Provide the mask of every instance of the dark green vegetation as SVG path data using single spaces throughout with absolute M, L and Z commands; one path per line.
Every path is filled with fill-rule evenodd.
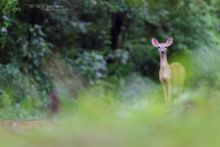
M 59 99 L 59 108 L 61 116 L 54 116 L 56 121 L 60 120 L 58 124 L 49 123 L 44 127 L 52 126 L 47 129 L 30 131 L 20 128 L 10 131 L 2 128 L 0 135 L 2 146 L 14 146 L 14 142 L 18 146 L 29 146 L 39 141 L 45 146 L 69 144 L 81 146 L 164 146 L 170 147 L 181 146 L 219 146 L 219 135 L 220 75 L 219 69 L 220 61 L 220 0 L 214 0 L 101 0 L 0 0 L 0 119 L 20 119 L 24 120 L 37 119 L 44 119 L 53 117 L 51 113 L 51 96 L 55 93 Z M 171 106 L 165 106 L 158 78 L 159 62 L 159 53 L 151 44 L 150 39 L 154 37 L 161 41 L 165 41 L 171 35 L 174 39 L 174 44 L 168 50 L 168 56 L 169 62 L 176 61 L 180 62 L 185 66 L 187 77 L 184 92 L 175 98 Z M 10 141 L 12 136 L 15 142 Z

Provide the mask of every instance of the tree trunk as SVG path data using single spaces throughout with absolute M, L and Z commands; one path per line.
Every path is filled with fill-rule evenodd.
M 112 24 L 111 31 L 111 46 L 113 50 L 114 50 L 121 47 L 122 45 L 122 28 L 124 23 L 125 15 L 126 17 L 126 12 L 118 12 L 116 13 L 112 13 L 111 20 Z

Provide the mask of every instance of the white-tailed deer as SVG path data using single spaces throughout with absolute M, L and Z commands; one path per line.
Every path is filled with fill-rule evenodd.
M 165 100 L 166 102 L 170 103 L 171 101 L 171 94 L 172 94 L 176 91 L 182 88 L 184 83 L 185 75 L 185 71 L 184 66 L 179 63 L 175 63 L 169 64 L 167 60 L 167 47 L 171 46 L 173 43 L 173 38 L 171 37 L 169 37 L 165 43 L 159 43 L 157 39 L 153 38 L 151 40 L 153 46 L 158 48 L 159 49 L 160 57 L 160 65 L 159 78 L 163 89 Z

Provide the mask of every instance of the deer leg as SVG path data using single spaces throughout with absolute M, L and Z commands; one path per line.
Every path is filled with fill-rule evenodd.
M 164 81 L 162 82 L 161 83 L 162 87 L 164 96 L 166 103 L 168 101 L 168 97 L 167 88 L 165 81 Z
M 171 101 L 171 85 L 170 81 L 167 81 L 167 98 L 169 104 Z
M 170 81 L 165 80 L 165 81 L 162 82 L 163 92 L 164 92 L 165 102 L 169 104 L 170 102 L 171 104 L 171 86 Z

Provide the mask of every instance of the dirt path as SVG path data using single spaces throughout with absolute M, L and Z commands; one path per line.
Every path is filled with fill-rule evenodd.
M 16 121 L 12 120 L 2 120 L 4 121 L 0 121 L 0 128 L 1 126 L 4 127 L 19 128 L 32 128 L 39 127 L 43 125 L 43 126 L 48 125 L 53 125 L 57 124 L 57 122 L 50 120 L 14 120 Z

